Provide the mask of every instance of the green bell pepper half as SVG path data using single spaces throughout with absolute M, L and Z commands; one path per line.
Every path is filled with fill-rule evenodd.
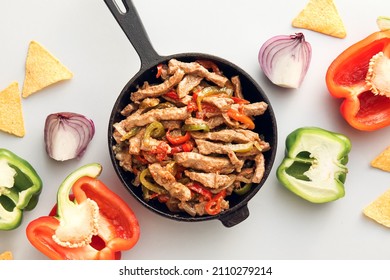
M 277 170 L 277 177 L 281 184 L 294 193 L 302 198 L 314 203 L 323 203 L 337 200 L 345 195 L 344 184 L 348 170 L 346 166 L 348 162 L 348 155 L 351 149 L 351 141 L 345 135 L 314 127 L 303 127 L 297 129 L 288 135 L 285 143 L 286 147 L 284 160 L 281 163 Z
M 42 188 L 42 181 L 41 179 L 33 167 L 26 161 L 7 149 L 0 148 L 0 230 L 11 230 L 17 228 L 21 223 L 24 210 L 28 211 L 34 209 L 37 204 Z

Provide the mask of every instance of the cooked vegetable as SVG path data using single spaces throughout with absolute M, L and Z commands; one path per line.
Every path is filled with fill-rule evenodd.
M 64 161 L 81 157 L 85 152 L 95 133 L 95 127 L 93 121 L 81 114 L 70 112 L 61 112 L 59 113 L 54 113 L 47 116 L 45 124 L 44 135 L 44 139 L 48 155 L 52 158 L 58 161 Z M 125 138 L 129 136 L 126 134 Z
M 311 61 L 312 51 L 310 43 L 306 41 L 303 33 L 297 33 L 293 35 L 281 35 L 275 36 L 267 40 L 261 47 L 258 55 L 258 59 L 260 66 L 264 73 L 270 80 L 273 83 L 279 86 L 289 88 L 299 88 L 301 85 L 306 75 Z
M 326 84 L 331 95 L 335 97 L 344 99 L 340 108 L 341 113 L 345 120 L 354 128 L 365 131 L 372 131 L 380 129 L 390 125 L 390 78 L 389 74 L 390 60 L 390 30 L 386 30 L 373 33 L 364 39 L 351 46 L 344 51 L 332 62 L 327 71 L 326 78 Z
M 151 174 L 148 168 L 145 168 L 140 174 L 140 181 L 142 185 L 150 191 L 159 195 L 162 194 L 166 194 L 169 192 L 157 184 L 148 181 L 152 179 Z
M 351 142 L 347 137 L 341 134 L 314 127 L 304 127 L 295 130 L 286 137 L 286 152 L 285 157 L 277 170 L 277 178 L 286 188 L 302 198 L 314 203 L 323 203 L 332 201 L 340 198 L 345 195 L 344 184 L 348 170 L 346 166 L 348 159 L 348 155 L 351 149 Z
M 247 128 L 252 130 L 253 129 L 255 128 L 255 125 L 252 119 L 246 115 L 237 111 L 238 110 L 233 109 L 229 109 L 227 112 L 227 115 L 231 118 L 244 124 Z
M 79 168 L 66 177 L 58 189 L 56 215 L 43 216 L 34 220 L 28 224 L 26 231 L 27 237 L 31 244 L 48 257 L 54 259 L 116 259 L 119 252 L 131 249 L 137 242 L 139 238 L 139 225 L 136 217 L 125 201 L 96 178 L 101 174 L 102 168 L 100 164 L 88 164 Z M 69 199 L 73 196 L 74 200 Z
M 223 190 L 217 194 L 208 201 L 205 206 L 205 210 L 207 214 L 211 215 L 215 215 L 220 213 L 221 211 L 221 204 L 226 195 L 226 190 Z
M 0 151 L 0 230 L 11 230 L 17 228 L 21 223 L 24 210 L 28 211 L 34 209 L 37 204 L 42 188 L 42 181 L 41 179 L 33 167 L 26 161 L 7 149 L 2 148 Z
M 183 135 L 177 136 L 173 136 L 169 133 L 171 132 L 169 130 L 166 134 L 166 137 L 170 144 L 174 145 L 178 145 L 183 144 L 188 141 L 190 140 L 191 136 L 189 132 L 188 131 Z

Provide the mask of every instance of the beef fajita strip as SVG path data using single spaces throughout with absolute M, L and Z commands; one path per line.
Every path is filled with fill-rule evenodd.
M 182 98 L 189 94 L 190 91 L 196 86 L 200 84 L 200 83 L 203 79 L 204 78 L 199 76 L 188 74 L 190 75 L 185 75 L 183 79 L 181 80 L 177 86 L 177 91 L 176 89 L 179 98 Z
M 185 72 L 180 69 L 177 69 L 171 77 L 160 84 L 138 89 L 137 91 L 132 93 L 130 98 L 132 102 L 137 102 L 145 98 L 150 97 L 157 97 L 162 95 L 165 93 L 180 82 L 184 76 Z
M 153 163 L 148 166 L 150 172 L 152 176 L 156 183 L 163 187 L 169 192 L 171 196 L 176 198 L 182 201 L 187 201 L 191 199 L 191 191 L 184 185 L 176 181 L 176 180 L 172 173 L 165 167 L 158 163 Z
M 200 170 L 206 172 L 211 172 L 223 174 L 229 174 L 235 171 L 235 167 L 231 163 L 228 158 L 220 157 L 207 156 L 203 155 L 193 152 L 182 152 L 174 155 L 174 160 L 180 165 L 187 168 L 191 168 L 196 170 Z

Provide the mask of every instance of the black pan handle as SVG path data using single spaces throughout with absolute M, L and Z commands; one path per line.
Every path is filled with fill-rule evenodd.
M 219 219 L 225 227 L 232 227 L 240 223 L 249 217 L 249 210 L 246 203 L 238 209 L 229 213 L 222 215 L 221 216 Z
M 155 64 L 155 62 L 161 58 L 158 54 L 154 49 L 150 41 L 146 31 L 136 9 L 133 4 L 131 0 L 104 0 L 106 4 L 115 18 L 126 35 L 135 49 L 139 56 L 141 61 L 141 69 L 147 66 L 151 66 Z M 122 1 L 125 8 L 124 12 L 121 11 L 116 1 Z

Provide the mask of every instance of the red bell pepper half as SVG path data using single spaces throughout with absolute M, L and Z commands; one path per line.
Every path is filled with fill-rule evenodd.
M 386 30 L 373 33 L 364 39 L 349 47 L 343 52 L 332 62 L 327 71 L 326 78 L 326 84 L 331 95 L 337 98 L 343 98 L 344 100 L 341 105 L 340 110 L 342 115 L 351 126 L 357 129 L 365 131 L 371 131 L 380 129 L 390 125 L 390 76 L 389 72 L 390 66 L 390 30 Z
M 139 239 L 140 231 L 138 221 L 132 210 L 117 194 L 113 192 L 103 183 L 96 178 L 101 174 L 102 167 L 98 164 L 89 164 L 79 168 L 68 176 L 63 182 L 58 190 L 57 201 L 56 214 L 38 218 L 29 223 L 26 229 L 26 235 L 31 244 L 49 258 L 59 260 L 78 260 L 82 259 L 91 260 L 95 259 L 112 260 L 120 258 L 120 252 L 131 249 Z M 69 199 L 74 196 L 74 200 Z

